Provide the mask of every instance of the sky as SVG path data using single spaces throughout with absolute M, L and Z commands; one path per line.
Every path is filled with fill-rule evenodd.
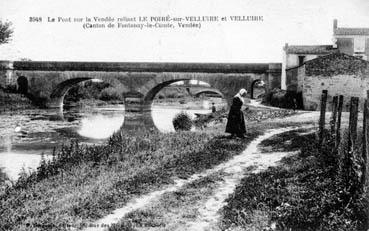
M 338 19 L 338 27 L 369 27 L 369 0 L 208 0 L 59 0 L 0 0 L 0 20 L 13 22 L 14 33 L 10 43 L 0 45 L 0 60 L 15 60 L 21 58 L 25 58 L 37 61 L 104 61 L 127 62 L 207 62 L 240 63 L 282 62 L 282 49 L 285 43 L 296 45 L 332 44 L 333 26 L 333 19 Z M 193 28 L 157 29 L 83 29 L 82 23 L 47 23 L 47 17 L 108 17 L 168 16 L 172 17 L 197 16 L 247 16 L 252 15 L 263 16 L 263 21 L 255 22 L 230 22 L 203 23 L 200 29 Z M 43 17 L 43 23 L 29 22 L 29 17 Z

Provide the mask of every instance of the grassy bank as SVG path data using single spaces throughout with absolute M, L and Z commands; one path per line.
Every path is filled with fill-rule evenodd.
M 329 139 L 323 147 L 319 146 L 316 140 L 315 134 L 301 135 L 295 132 L 290 132 L 263 142 L 264 150 L 283 151 L 301 150 L 300 154 L 284 158 L 280 166 L 269 168 L 267 171 L 245 177 L 234 193 L 228 200 L 228 205 L 222 210 L 222 228 L 234 230 L 269 230 L 273 229 L 282 230 L 367 230 L 368 220 L 368 194 L 355 195 L 349 190 L 340 169 L 342 159 L 337 151 L 333 149 L 333 142 Z
M 29 109 L 34 109 L 38 108 L 36 106 L 32 104 L 31 100 L 21 94 L 7 92 L 1 89 L 0 90 L 0 112 L 20 110 Z
M 263 121 L 269 119 L 277 118 L 281 118 L 289 116 L 296 114 L 297 113 L 291 110 L 281 109 L 275 109 L 255 108 L 249 109 L 248 107 L 248 109 L 244 111 L 244 114 L 246 123 L 253 122 L 258 122 Z M 205 127 L 209 124 L 213 123 L 223 123 L 226 119 L 228 115 L 228 110 L 226 110 L 222 109 L 210 114 L 198 115 L 194 122 L 195 126 L 200 127 Z
M 131 198 L 145 192 L 172 182 L 173 177 L 185 178 L 192 174 L 211 167 L 242 151 L 250 140 L 256 137 L 260 132 L 255 130 L 250 132 L 247 140 L 236 140 L 205 133 L 193 133 L 185 132 L 169 134 L 149 133 L 143 132 L 134 136 L 127 134 L 118 134 L 112 137 L 107 145 L 91 147 L 80 146 L 76 144 L 65 147 L 56 157 L 53 163 L 41 165 L 38 172 L 26 178 L 20 179 L 16 185 L 0 197 L 1 216 L 0 225 L 0 230 L 25 230 L 31 228 L 63 230 L 67 225 L 80 225 L 84 222 L 96 219 L 123 205 Z

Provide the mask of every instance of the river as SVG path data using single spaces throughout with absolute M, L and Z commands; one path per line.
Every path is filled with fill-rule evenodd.
M 8 178 L 0 177 L 0 181 L 6 179 L 16 180 L 22 168 L 27 171 L 35 168 L 39 165 L 42 152 L 48 158 L 55 147 L 60 147 L 60 145 L 74 139 L 86 144 L 98 144 L 102 143 L 116 131 L 123 127 L 123 133 L 125 129 L 131 129 L 143 122 L 147 126 L 157 129 L 162 132 L 174 132 L 172 121 L 175 115 L 181 111 L 185 111 L 194 118 L 196 113 L 203 114 L 212 112 L 208 107 L 203 107 L 195 109 L 178 106 L 165 106 L 153 105 L 151 113 L 144 121 L 137 121 L 137 114 L 125 112 L 124 105 L 111 105 L 113 106 L 98 107 L 90 109 L 72 109 L 61 112 L 56 110 L 29 110 L 25 111 L 0 114 L 0 176 L 5 173 Z

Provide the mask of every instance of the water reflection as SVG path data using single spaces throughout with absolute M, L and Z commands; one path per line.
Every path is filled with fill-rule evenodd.
M 122 125 L 124 121 L 124 115 L 114 116 L 116 115 L 108 115 L 110 116 L 102 115 L 91 115 L 81 120 L 81 125 L 77 132 L 80 136 L 96 139 L 106 139 L 110 137 L 113 133 L 119 130 Z
M 13 137 L 17 137 L 14 135 L 7 135 L 0 138 L 3 142 L 2 145 L 6 151 L 0 152 L 0 184 L 8 180 L 16 180 L 19 176 L 19 174 L 22 168 L 27 171 L 37 168 L 40 162 L 41 158 L 40 152 L 37 150 L 31 150 L 27 150 L 26 153 L 19 152 L 12 150 L 13 146 L 12 141 L 13 143 Z
M 38 153 L 33 154 L 27 153 L 8 152 L 6 153 L 1 153 L 0 157 L 1 169 L 2 167 L 4 172 L 10 180 L 15 180 L 19 177 L 19 173 L 23 167 L 27 172 L 30 170 L 35 169 L 38 167 L 41 160 L 41 155 Z

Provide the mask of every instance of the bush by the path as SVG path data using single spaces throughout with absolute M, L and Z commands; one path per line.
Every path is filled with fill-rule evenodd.
M 190 131 L 192 127 L 193 122 L 192 121 L 190 115 L 189 115 L 185 112 L 183 111 L 175 115 L 172 122 L 175 130 Z

